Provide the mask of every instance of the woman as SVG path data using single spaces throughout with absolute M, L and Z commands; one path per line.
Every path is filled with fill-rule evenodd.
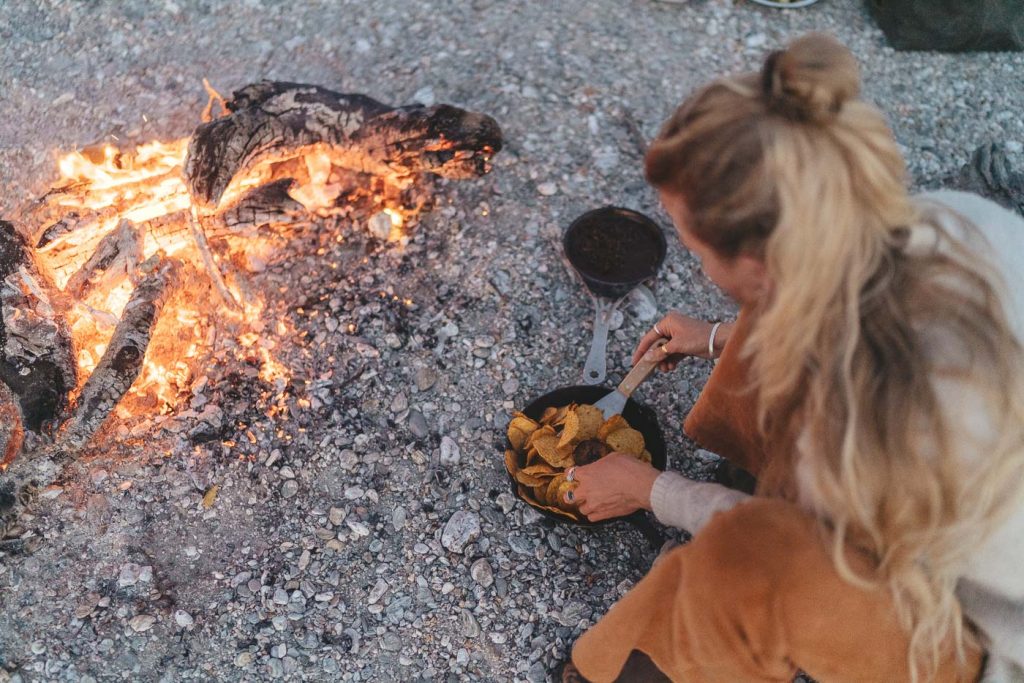
M 769 56 L 761 72 L 715 81 L 689 98 L 666 124 L 645 158 L 647 178 L 658 190 L 684 244 L 699 258 L 707 275 L 742 305 L 737 324 L 716 326 L 671 312 L 641 339 L 636 359 L 660 336 L 669 337 L 663 370 L 685 357 L 723 354 L 684 427 L 695 440 L 758 475 L 757 496 L 663 472 L 618 453 L 573 470 L 574 500 L 592 521 L 649 508 L 662 522 L 692 531 L 694 541 L 661 557 L 649 574 L 576 643 L 565 679 L 634 680 L 622 668 L 643 652 L 668 678 L 685 681 L 789 681 L 799 668 L 821 681 L 975 681 L 985 666 L 986 680 L 1014 680 L 1024 672 L 1024 307 L 1024 220 L 979 197 L 953 191 L 909 198 L 898 148 L 879 111 L 858 99 L 859 75 L 852 54 L 829 37 L 812 34 Z

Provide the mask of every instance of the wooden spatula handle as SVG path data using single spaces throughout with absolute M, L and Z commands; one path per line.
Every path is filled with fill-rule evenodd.
M 628 398 L 642 382 L 646 379 L 659 363 L 664 360 L 664 354 L 661 349 L 667 342 L 668 338 L 658 338 L 622 381 L 617 389 Z

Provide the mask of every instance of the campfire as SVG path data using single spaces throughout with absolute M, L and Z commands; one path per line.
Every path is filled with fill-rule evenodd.
M 285 243 L 301 231 L 361 223 L 381 242 L 398 242 L 431 200 L 420 181 L 425 174 L 464 179 L 488 173 L 490 159 L 501 147 L 501 133 L 493 118 L 447 105 L 390 107 L 361 94 L 340 94 L 316 86 L 264 81 L 237 90 L 227 102 L 207 85 L 211 97 L 201 123 L 190 137 L 124 149 L 105 144 L 65 154 L 59 161 L 60 181 L 0 225 L 0 470 L 5 469 L 26 443 L 43 444 L 62 457 L 84 446 L 115 409 L 167 413 L 189 392 L 194 372 L 217 333 L 234 334 L 239 346 L 259 358 L 261 379 L 270 383 L 287 377 L 287 369 L 273 357 L 273 344 L 264 340 L 263 297 L 252 283 Z

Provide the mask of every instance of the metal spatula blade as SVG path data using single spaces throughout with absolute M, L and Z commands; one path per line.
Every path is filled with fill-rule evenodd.
M 651 373 L 654 369 L 664 358 L 664 354 L 660 349 L 669 340 L 665 338 L 660 338 L 651 346 L 642 358 L 630 371 L 615 390 L 611 392 L 594 404 L 598 408 L 602 411 L 603 415 L 606 420 L 613 416 L 622 412 L 628 399 L 635 390 Z

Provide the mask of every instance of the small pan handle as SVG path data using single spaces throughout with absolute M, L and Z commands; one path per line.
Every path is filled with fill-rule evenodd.
M 582 382 L 589 385 L 599 385 L 604 383 L 606 376 L 606 358 L 607 342 L 612 315 L 617 307 L 618 302 L 611 302 L 600 297 L 594 296 L 595 314 L 593 326 L 593 337 L 590 350 L 585 363 Z

